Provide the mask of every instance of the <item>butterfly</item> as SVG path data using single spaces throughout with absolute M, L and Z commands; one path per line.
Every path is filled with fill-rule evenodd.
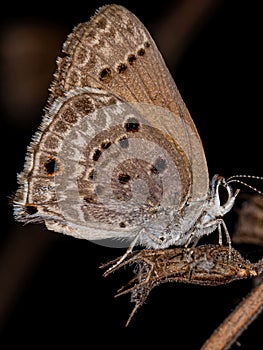
M 19 187 L 14 200 L 14 217 L 23 223 L 44 222 L 47 229 L 110 246 L 120 245 L 128 248 L 123 260 L 136 244 L 151 249 L 163 249 L 172 245 L 185 246 L 197 242 L 200 237 L 219 229 L 219 243 L 222 244 L 222 227 L 230 244 L 230 237 L 222 217 L 233 207 L 238 191 L 234 193 L 228 181 L 222 176 L 214 175 L 210 183 L 205 154 L 197 129 L 156 45 L 146 28 L 135 15 L 122 6 L 108 5 L 99 9 L 89 22 L 78 24 L 64 43 L 62 55 L 57 59 L 57 66 L 42 122 L 28 149 L 24 169 L 18 176 Z M 228 196 L 223 203 L 218 192 L 222 186 Z

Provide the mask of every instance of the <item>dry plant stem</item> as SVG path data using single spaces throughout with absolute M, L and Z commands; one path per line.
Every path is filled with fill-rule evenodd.
M 143 250 L 133 251 L 126 260 L 115 266 L 116 260 L 103 265 L 102 268 L 113 266 L 102 275 L 106 276 L 126 265 L 131 265 L 136 264 L 134 269 L 135 277 L 124 286 L 120 288 L 115 296 L 117 297 L 131 292 L 131 300 L 135 305 L 127 321 L 126 326 L 129 324 L 135 313 L 143 304 L 152 289 L 162 283 L 173 282 L 178 282 L 192 284 L 209 285 L 214 286 L 229 283 L 235 280 L 258 276 L 259 272 L 263 269 L 261 261 L 254 266 L 250 261 L 245 260 L 233 247 L 229 258 L 229 248 L 224 246 L 216 245 L 203 245 L 198 247 L 188 248 L 179 247 L 170 249 Z
M 254 319 L 259 315 L 263 308 L 263 280 L 259 285 L 252 290 L 252 291 L 238 306 L 225 320 L 215 331 L 209 339 L 205 343 L 200 350 L 223 350 L 230 349 L 231 346 L 236 340 L 243 332 Z

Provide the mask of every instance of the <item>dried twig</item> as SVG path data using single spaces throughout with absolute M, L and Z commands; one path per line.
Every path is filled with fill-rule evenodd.
M 230 347 L 254 319 L 259 315 L 263 308 L 263 280 L 259 285 L 252 290 L 252 291 L 238 306 L 224 321 L 215 331 L 209 339 L 205 343 L 200 350 L 225 350 L 230 348 Z
M 137 310 L 144 302 L 153 288 L 161 283 L 172 282 L 181 282 L 191 284 L 211 285 L 212 286 L 229 283 L 238 279 L 242 279 L 258 275 L 259 266 L 255 267 L 250 261 L 244 259 L 233 247 L 229 258 L 229 251 L 228 247 L 217 245 L 203 245 L 189 249 L 181 247 L 172 249 L 144 250 L 133 252 L 128 259 L 110 271 L 113 272 L 126 265 L 135 264 L 134 272 L 136 276 L 125 286 L 120 288 L 116 296 L 119 296 L 127 293 L 131 293 L 131 302 L 135 302 L 135 306 L 125 326 L 127 326 Z M 115 260 L 102 266 L 105 267 L 115 263 Z M 107 270 L 104 275 L 108 275 Z
M 210 338 L 206 341 L 201 350 L 210 350 L 229 349 L 230 347 L 241 334 L 259 314 L 263 308 L 263 279 L 262 282 L 255 288 L 252 291 L 224 321 L 215 331 Z M 239 213 L 238 221 L 233 236 L 233 241 L 236 243 L 242 243 L 263 245 L 263 197 L 259 195 L 249 195 L 243 203 Z M 263 272 L 263 258 L 259 262 L 254 264 L 254 267 L 260 276 Z

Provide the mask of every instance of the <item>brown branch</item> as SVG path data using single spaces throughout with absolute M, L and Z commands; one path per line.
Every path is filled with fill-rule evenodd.
M 136 264 L 134 270 L 135 276 L 127 285 L 120 288 L 116 296 L 119 296 L 127 293 L 131 293 L 131 302 L 135 302 L 135 306 L 125 326 L 127 326 L 136 312 L 146 300 L 151 290 L 162 283 L 173 282 L 179 282 L 191 284 L 195 284 L 215 286 L 229 283 L 238 279 L 242 279 L 257 276 L 262 269 L 262 263 L 253 264 L 249 261 L 244 259 L 239 252 L 232 248 L 231 255 L 229 258 L 229 248 L 224 246 L 209 244 L 190 248 L 186 248 L 180 247 L 169 249 L 141 250 L 135 251 L 123 262 L 116 267 L 105 272 L 104 277 L 126 265 Z M 115 264 L 116 260 L 103 265 L 102 268 L 108 267 Z
M 252 291 L 224 321 L 215 331 L 209 339 L 205 343 L 200 350 L 225 350 L 230 348 L 230 347 L 249 325 L 259 315 L 263 308 L 263 281 L 256 287 Z

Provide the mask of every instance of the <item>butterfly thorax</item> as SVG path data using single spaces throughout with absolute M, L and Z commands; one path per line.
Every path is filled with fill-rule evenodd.
M 206 197 L 198 200 L 188 200 L 179 212 L 177 208 L 173 207 L 168 208 L 158 207 L 154 215 L 147 219 L 145 223 L 144 233 L 140 239 L 140 243 L 148 248 L 161 249 L 174 245 L 180 246 L 187 245 L 191 242 L 193 243 L 201 237 L 209 234 L 217 229 L 222 223 L 224 215 L 233 207 L 236 196 L 232 191 L 231 187 L 227 184 L 224 178 L 218 175 L 216 175 L 212 178 L 209 190 Z M 225 203 L 221 204 L 219 192 L 220 185 L 226 189 L 228 197 Z

